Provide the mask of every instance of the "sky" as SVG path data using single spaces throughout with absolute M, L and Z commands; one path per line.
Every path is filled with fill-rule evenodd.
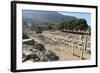
M 90 27 L 91 25 L 91 14 L 89 13 L 85 13 L 73 12 L 57 12 L 63 15 L 76 16 L 74 17 L 80 18 L 84 18 L 87 22 Z

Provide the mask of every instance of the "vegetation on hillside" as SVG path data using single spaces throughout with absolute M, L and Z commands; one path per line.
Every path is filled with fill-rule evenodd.
M 84 19 L 75 19 L 71 20 L 66 20 L 58 25 L 58 29 L 60 30 L 67 31 L 87 31 L 88 28 L 90 28 L 88 25 L 86 20 Z

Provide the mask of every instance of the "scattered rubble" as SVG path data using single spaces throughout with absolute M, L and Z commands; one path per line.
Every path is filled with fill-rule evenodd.
M 25 41 L 24 40 L 23 44 L 31 45 L 35 44 L 35 42 L 32 38 L 31 40 Z
M 45 48 L 43 44 L 39 43 L 38 43 L 34 45 L 33 44 L 33 48 L 38 50 L 41 51 L 45 51 Z
M 38 43 L 31 45 L 33 47 L 30 47 L 30 45 L 28 45 L 24 44 L 24 47 L 23 45 L 24 50 L 23 48 L 23 55 L 22 53 L 23 57 L 23 61 L 21 62 L 25 62 L 31 60 L 34 62 L 44 62 L 51 61 L 55 61 L 59 60 L 59 57 L 53 52 L 49 50 L 46 50 L 43 44 L 39 43 Z M 25 49 L 25 47 L 24 49 L 25 45 L 27 46 L 28 49 Z M 26 51 L 27 51 L 27 52 L 26 53 Z

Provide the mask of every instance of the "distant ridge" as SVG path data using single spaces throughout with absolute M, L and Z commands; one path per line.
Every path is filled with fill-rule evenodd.
M 66 16 L 54 11 L 44 11 L 30 10 L 23 10 L 23 15 L 22 13 L 23 17 L 23 20 L 26 21 L 32 21 L 30 20 L 35 21 L 37 21 L 35 20 L 42 22 L 46 22 L 54 24 L 59 24 L 59 23 L 64 21 L 65 20 L 69 20 L 76 19 L 76 17 L 72 16 Z

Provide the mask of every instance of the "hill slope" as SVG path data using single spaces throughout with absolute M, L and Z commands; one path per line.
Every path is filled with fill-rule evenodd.
M 23 19 L 25 20 L 29 19 L 37 21 L 36 20 L 38 21 L 47 22 L 54 24 L 57 24 L 64 21 L 66 19 L 75 19 L 77 17 L 69 16 L 65 16 L 59 13 L 52 11 L 37 11 L 31 10 L 33 11 L 29 10 L 24 10 L 23 13 Z

